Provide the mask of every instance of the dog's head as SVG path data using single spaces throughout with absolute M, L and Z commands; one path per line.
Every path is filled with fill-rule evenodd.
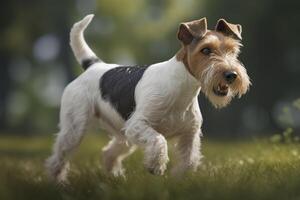
M 242 26 L 229 23 L 222 19 L 219 20 L 214 30 L 208 30 L 206 18 L 202 18 L 202 19 L 184 23 L 181 23 L 177 35 L 182 44 L 182 48 L 177 55 L 177 59 L 183 62 L 191 74 L 200 82 L 202 90 L 216 108 L 225 107 L 235 96 L 240 97 L 247 92 L 250 84 L 250 81 L 245 68 L 238 58 L 240 51 L 242 36 L 241 38 Z

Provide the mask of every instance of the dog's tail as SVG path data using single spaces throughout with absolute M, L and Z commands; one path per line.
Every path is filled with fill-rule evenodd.
M 70 44 L 77 61 L 81 64 L 84 70 L 85 70 L 90 66 L 95 63 L 101 61 L 90 48 L 87 44 L 84 38 L 83 33 L 95 15 L 91 14 L 89 15 L 88 15 L 80 21 L 74 24 L 71 30 L 70 35 Z

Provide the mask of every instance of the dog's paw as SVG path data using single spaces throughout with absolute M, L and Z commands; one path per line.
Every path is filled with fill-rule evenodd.
M 62 160 L 61 160 L 54 156 L 53 156 L 46 160 L 45 165 L 47 171 L 47 175 L 50 180 L 62 185 L 67 183 L 68 182 L 67 175 L 70 168 L 69 162 L 65 162 Z
M 156 175 L 163 175 L 167 168 L 167 164 L 169 160 L 168 156 L 169 155 L 165 154 L 157 157 L 151 161 L 150 162 L 148 161 L 145 166 L 146 166 L 146 168 L 151 174 Z
M 125 169 L 121 167 L 117 167 L 119 168 L 114 168 L 111 172 L 114 177 L 121 177 L 125 179 L 126 178 L 125 173 Z
M 165 164 L 156 166 L 148 167 L 147 168 L 147 169 L 151 174 L 160 176 L 164 175 L 165 172 L 167 168 L 167 165 Z

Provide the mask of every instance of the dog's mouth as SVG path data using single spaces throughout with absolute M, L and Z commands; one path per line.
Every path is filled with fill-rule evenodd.
M 213 90 L 214 94 L 218 96 L 226 96 L 228 93 L 229 88 L 228 84 L 222 84 L 220 82 L 216 88 L 214 85 Z

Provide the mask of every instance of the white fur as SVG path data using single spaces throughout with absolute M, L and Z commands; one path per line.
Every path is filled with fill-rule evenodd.
M 87 27 L 93 18 L 95 16 L 91 14 L 92 15 L 87 15 L 84 19 L 74 24 L 71 30 L 70 35 L 70 44 L 75 56 L 77 61 L 80 63 L 85 59 L 92 57 L 96 57 L 96 56 L 92 50 L 89 47 L 85 41 L 83 34 L 84 31 Z
M 200 141 L 202 118 L 198 103 L 197 97 L 200 91 L 200 83 L 188 72 L 183 63 L 178 61 L 173 56 L 170 60 L 152 65 L 147 69 L 138 84 L 135 91 L 136 108 L 129 119 L 125 122 L 112 105 L 101 97 L 99 90 L 99 80 L 106 71 L 116 66 L 115 64 L 97 63 L 91 66 L 83 73 L 66 87 L 62 98 L 60 116 L 60 131 L 57 136 L 53 151 L 53 155 L 47 160 L 47 168 L 49 173 L 52 177 L 63 181 L 65 178 L 68 155 L 79 145 L 88 124 L 96 115 L 99 117 L 101 125 L 104 128 L 112 135 L 113 139 L 107 146 L 103 148 L 105 169 L 116 175 L 123 175 L 122 160 L 127 156 L 134 151 L 135 144 L 145 150 L 145 166 L 152 173 L 162 175 L 166 169 L 168 158 L 167 138 L 178 137 L 178 144 L 176 147 L 179 153 L 179 162 L 173 171 L 175 173 L 189 169 L 195 170 L 199 164 L 201 156 L 200 151 Z M 90 56 L 94 56 L 94 54 L 86 44 L 83 39 L 82 32 L 92 18 L 88 16 L 81 21 L 75 24 L 71 32 L 71 46 L 78 61 Z

